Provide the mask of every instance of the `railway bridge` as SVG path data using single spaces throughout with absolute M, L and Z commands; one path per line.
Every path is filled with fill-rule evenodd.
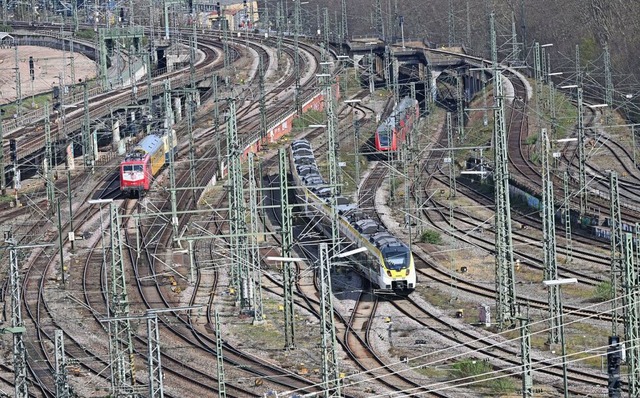
M 355 65 L 371 74 L 374 81 L 380 83 L 391 84 L 395 81 L 400 82 L 411 81 L 421 83 L 425 92 L 430 92 L 431 97 L 435 100 L 437 83 L 440 78 L 450 84 L 460 78 L 465 102 L 470 101 L 476 93 L 482 89 L 484 83 L 489 79 L 488 72 L 478 69 L 476 65 L 471 65 L 464 58 L 439 53 L 422 41 L 409 41 L 387 45 L 377 37 L 359 37 L 351 40 L 348 44 L 347 49 Z M 453 47 L 445 50 L 458 52 L 462 55 L 466 55 L 466 49 L 462 47 Z

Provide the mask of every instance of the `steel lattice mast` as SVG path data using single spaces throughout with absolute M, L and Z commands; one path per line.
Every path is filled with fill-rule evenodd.
M 588 202 L 588 194 L 586 184 L 586 169 L 585 165 L 586 161 L 585 144 L 586 139 L 585 134 L 584 118 L 583 95 L 583 90 L 581 86 L 578 86 L 577 91 L 577 106 L 578 128 L 578 148 L 579 174 L 578 178 L 579 182 L 580 206 L 580 214 L 581 216 L 585 215 Z
M 84 108 L 82 125 L 81 129 L 83 154 L 84 158 L 84 167 L 87 168 L 88 163 L 91 167 L 92 174 L 95 170 L 95 157 L 94 159 L 95 152 L 93 146 L 93 141 L 91 131 L 89 109 L 89 103 L 88 86 L 86 82 L 83 85 L 83 100 Z
M 4 150 L 0 150 L 0 195 L 6 195 L 6 178 L 5 167 Z M 4 138 L 3 123 L 0 123 L 0 142 L 4 142 Z M 49 112 L 47 110 L 44 114 L 48 116 Z M 52 202 L 49 206 L 53 206 Z M 45 130 L 46 128 L 46 122 L 45 124 Z
M 542 184 L 543 188 L 542 203 L 543 241 L 543 250 L 544 280 L 556 280 L 558 277 L 555 226 L 555 213 L 553 187 L 549 157 L 550 149 L 550 144 L 547 133 L 547 129 L 541 129 L 542 151 Z M 553 343 L 559 343 L 559 323 L 560 307 L 558 285 L 551 285 L 548 290 L 548 298 L 550 325 L 549 328 L 549 341 Z
M 293 240 L 292 212 L 288 199 L 287 164 L 287 158 L 285 148 L 280 148 L 278 153 L 279 159 L 280 195 L 282 256 L 285 258 L 291 258 L 292 254 Z M 291 349 L 295 348 L 295 334 L 293 294 L 295 279 L 295 273 L 292 261 L 283 261 L 284 314 L 285 328 L 285 349 Z
M 569 176 L 566 170 L 563 174 L 563 181 L 564 203 L 564 216 L 565 230 L 566 252 L 566 264 L 571 263 L 573 258 L 571 224 L 571 215 L 570 206 L 571 202 L 570 199 L 571 195 L 569 185 Z
M 523 398 L 529 398 L 533 396 L 532 385 L 533 387 L 532 374 L 531 347 L 531 334 L 529 320 L 528 318 L 520 318 L 521 326 L 520 325 L 521 339 L 521 348 L 522 370 L 522 384 Z
M 15 245 L 17 243 L 10 231 L 5 233 L 5 242 L 10 245 L 10 281 L 11 303 L 11 329 L 8 331 L 13 334 L 13 356 L 14 378 L 14 393 L 16 398 L 29 398 L 28 389 L 26 353 L 26 348 L 24 342 L 23 334 L 25 331 L 21 313 L 21 285 L 19 272 L 18 255 L 18 249 Z
M 44 118 L 45 142 L 44 170 L 48 205 L 50 209 L 54 209 L 56 201 L 55 188 L 54 176 L 52 164 L 53 154 L 51 138 L 50 121 L 49 115 L 50 115 L 49 103 L 46 101 L 45 106 Z M 4 176 L 4 166 L 1 170 Z
M 147 320 L 148 355 L 149 387 L 149 393 L 151 398 L 164 398 L 163 383 L 163 376 L 161 360 L 160 341 L 158 322 L 158 314 L 150 314 Z
M 339 230 L 338 226 L 339 220 L 337 210 L 337 195 L 339 195 L 339 176 L 336 135 L 337 133 L 337 126 L 336 115 L 334 109 L 334 101 L 331 78 L 325 76 L 324 100 L 324 104 L 327 120 L 326 131 L 328 151 L 327 150 L 328 163 L 329 185 L 331 192 L 330 202 L 331 208 L 331 252 L 335 254 L 338 250 L 339 240 Z M 323 74 L 328 75 L 325 70 Z
M 512 321 L 517 314 L 511 226 L 509 188 L 507 132 L 504 108 L 504 92 L 501 72 L 498 68 L 497 56 L 496 37 L 494 22 L 494 13 L 490 17 L 491 42 L 494 83 L 494 135 L 493 139 L 494 145 L 494 159 L 495 221 L 495 247 L 496 251 L 495 258 L 496 298 L 497 320 L 501 329 L 506 323 Z
M 220 324 L 219 315 L 217 311 L 216 311 L 214 316 L 215 320 L 216 349 L 217 376 L 218 382 L 218 398 L 227 398 L 226 391 L 224 364 L 223 351 L 222 344 L 223 346 Z
M 319 245 L 320 275 L 320 316 L 322 339 L 321 343 L 322 351 L 322 379 L 323 395 L 325 398 L 341 396 L 340 378 L 336 348 L 336 339 L 333 314 L 332 295 L 331 278 L 330 273 L 331 265 L 328 246 L 325 242 Z
M 610 225 L 611 231 L 611 269 L 610 273 L 611 279 L 611 286 L 613 297 L 611 302 L 612 308 L 612 335 L 617 336 L 617 330 L 619 319 L 618 307 L 620 300 L 618 290 L 622 269 L 622 263 L 624 252 L 624 245 L 621 226 L 622 226 L 617 172 L 613 171 L 610 174 L 610 211 L 611 221 Z
M 294 6 L 294 46 L 295 50 L 294 55 L 294 63 L 295 85 L 295 103 L 296 113 L 301 116 L 302 110 L 301 87 L 300 80 L 301 70 L 300 72 L 299 38 L 301 26 L 300 28 L 300 1 L 295 1 Z
M 66 360 L 64 346 L 64 334 L 62 330 L 56 329 L 54 332 L 55 365 L 55 367 L 56 398 L 69 398 L 70 396 L 66 365 L 67 365 Z
M 255 173 L 255 154 L 250 152 L 248 156 L 249 198 L 251 244 L 250 251 L 251 254 L 249 271 L 253 276 L 253 296 L 254 324 L 260 324 L 264 319 L 261 279 L 262 275 L 259 248 L 259 244 L 261 240 L 260 233 L 258 208 L 261 202 L 258 198 L 257 184 Z
M 347 11 L 346 0 L 341 0 L 341 35 L 345 44 L 348 40 L 348 32 L 347 15 Z
M 235 99 L 229 99 L 229 118 L 227 124 L 227 156 L 229 164 L 228 175 L 230 230 L 230 246 L 232 253 L 231 276 L 231 285 L 239 293 L 236 297 L 240 302 L 241 308 L 245 309 L 251 306 L 250 284 L 248 280 L 247 261 L 248 255 L 246 233 L 247 229 L 245 220 L 246 206 L 244 201 L 243 176 L 241 160 L 242 153 L 238 136 Z
M 610 108 L 613 103 L 613 95 L 614 89 L 612 79 L 612 70 L 611 64 L 610 53 L 608 43 L 605 43 L 604 48 L 604 60 L 605 82 L 605 102 Z
M 631 343 L 627 345 L 627 363 L 629 367 L 629 397 L 636 397 L 640 395 L 640 381 L 637 374 L 640 370 L 640 346 L 633 342 L 638 342 L 640 338 L 640 309 L 638 306 L 638 287 L 635 257 L 634 254 L 633 235 L 629 233 L 625 234 L 624 275 L 624 287 L 626 302 L 625 308 L 626 341 Z
M 381 0 L 375 0 L 374 21 L 374 26 L 377 33 L 379 34 L 382 41 L 386 41 L 385 34 L 384 23 L 383 19 L 382 10 Z
M 112 373 L 112 393 L 116 396 L 130 396 L 135 382 L 132 335 L 129 319 L 117 319 L 109 324 L 110 350 L 110 357 Z M 110 208 L 111 218 L 110 222 L 111 240 L 111 271 L 110 310 L 114 318 L 126 318 L 129 314 L 129 307 L 127 289 L 122 249 L 124 242 L 121 235 L 121 228 L 118 213 L 118 206 L 111 203 Z

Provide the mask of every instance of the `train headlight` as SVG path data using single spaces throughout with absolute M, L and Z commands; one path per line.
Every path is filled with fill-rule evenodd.
M 406 276 L 409 276 L 410 274 L 410 268 L 407 268 L 406 271 Z
M 392 277 L 391 271 L 390 270 L 386 270 L 388 271 L 386 272 L 388 276 L 388 277 Z

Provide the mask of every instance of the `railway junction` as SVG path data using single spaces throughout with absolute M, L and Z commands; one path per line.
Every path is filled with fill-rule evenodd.
M 214 3 L 165 1 L 160 8 L 136 13 L 137 1 L 117 8 L 77 5 L 60 12 L 46 7 L 36 15 L 11 2 L 2 9 L 2 67 L 0 115 L 1 224 L 4 240 L 0 254 L 2 318 L 0 395 L 20 397 L 195 397 L 290 397 L 639 396 L 638 305 L 634 286 L 639 237 L 635 125 L 628 123 L 609 76 L 604 87 L 596 87 L 577 57 L 571 70 L 551 70 L 548 45 L 522 43 L 514 32 L 505 51 L 492 13 L 489 55 L 468 54 L 463 45 L 434 45 L 424 41 L 390 39 L 381 27 L 373 37 L 350 37 L 343 0 L 341 17 L 331 26 L 328 9 L 318 10 L 318 32 L 305 31 L 302 2 L 223 1 Z

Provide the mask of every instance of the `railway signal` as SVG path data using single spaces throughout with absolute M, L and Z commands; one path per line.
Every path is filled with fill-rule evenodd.
M 29 70 L 31 81 L 35 80 L 34 79 L 35 74 L 34 67 L 34 60 L 32 56 L 30 56 L 29 59 Z
M 10 158 L 13 163 L 15 163 L 17 162 L 17 142 L 15 139 L 11 139 L 9 140 Z

